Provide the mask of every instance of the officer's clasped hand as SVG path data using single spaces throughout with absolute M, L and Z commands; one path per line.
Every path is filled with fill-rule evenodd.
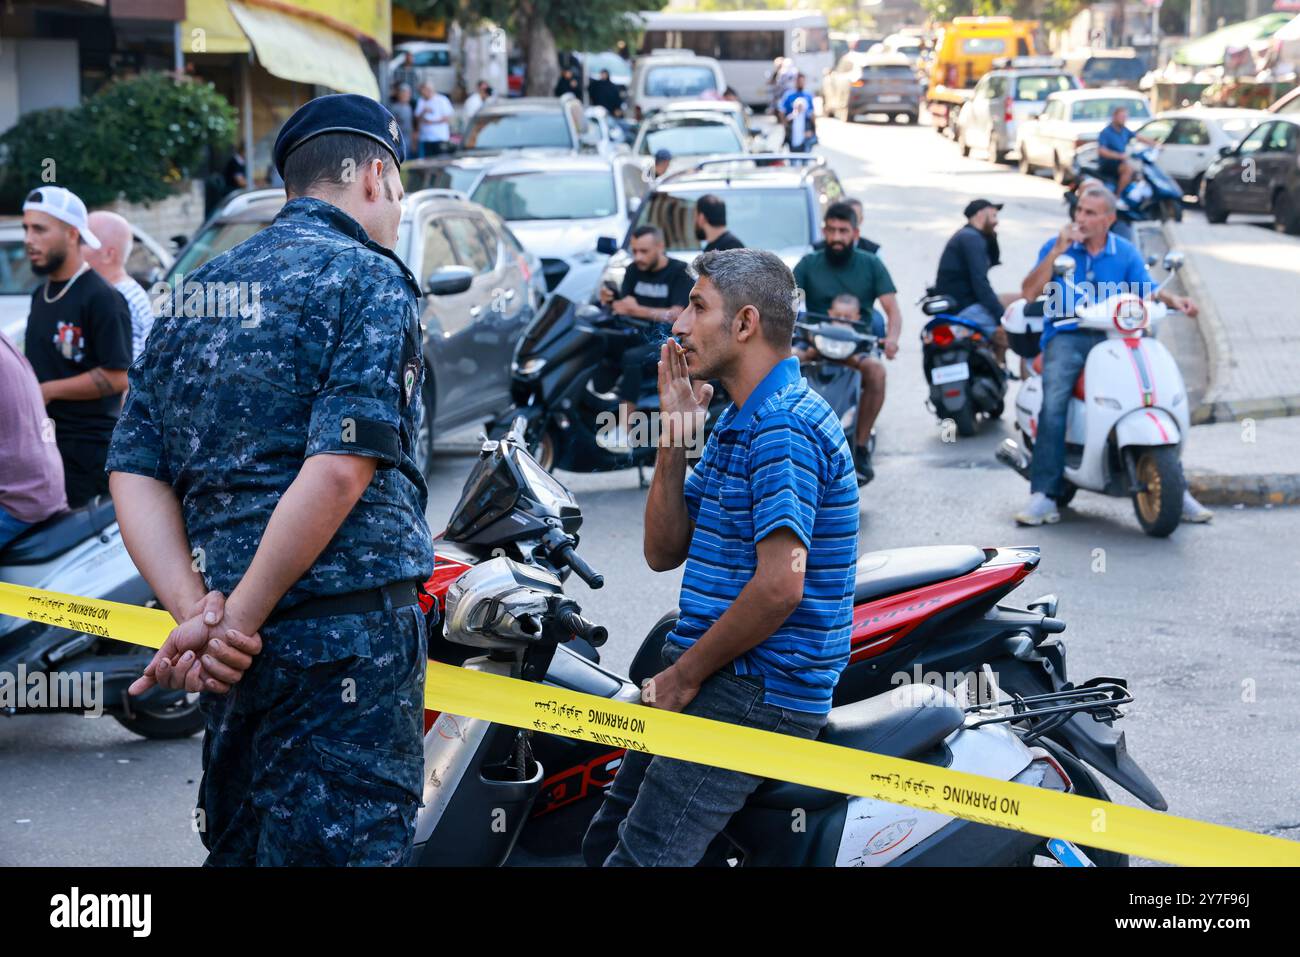
M 170 689 L 192 692 L 207 691 L 224 694 L 240 679 L 262 647 L 260 634 L 245 635 L 233 629 L 220 626 L 225 614 L 225 597 L 214 591 L 207 594 L 190 610 L 191 614 L 173 629 L 140 678 L 131 685 L 129 694 L 139 695 L 156 685 Z

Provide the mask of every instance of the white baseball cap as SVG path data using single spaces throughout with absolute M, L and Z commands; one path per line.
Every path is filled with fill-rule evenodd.
M 88 214 L 85 204 L 76 194 L 65 188 L 54 186 L 47 186 L 31 191 L 21 208 L 24 212 L 31 210 L 45 213 L 78 229 L 81 238 L 91 249 L 100 249 L 101 243 L 88 226 Z

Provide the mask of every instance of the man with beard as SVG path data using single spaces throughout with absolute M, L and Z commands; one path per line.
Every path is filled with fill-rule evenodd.
M 992 345 L 999 364 L 1005 367 L 1008 340 L 999 323 L 1006 305 L 1018 298 L 1018 292 L 999 295 L 992 288 L 988 279 L 989 270 L 1000 263 L 996 231 L 999 211 L 1004 204 L 995 204 L 986 199 L 975 199 L 965 207 L 964 214 L 967 221 L 948 241 L 940 258 L 933 293 L 953 298 L 958 317 L 976 322 Z
M 794 278 L 804 297 L 805 308 L 811 313 L 828 314 L 835 299 L 844 293 L 856 297 L 863 315 L 872 309 L 878 300 L 887 317 L 886 332 L 881 344 L 886 358 L 892 361 L 897 355 L 902 322 L 894 285 L 886 267 L 878 257 L 855 246 L 858 224 L 857 215 L 848 203 L 838 201 L 828 208 L 822 223 L 826 246 L 804 256 L 795 267 Z M 856 444 L 853 458 L 859 477 L 865 484 L 875 476 L 867 444 Z M 885 375 L 877 375 L 863 377 L 863 389 L 879 389 L 879 395 L 870 395 L 870 406 L 878 410 L 884 403 Z M 859 424 L 860 434 L 869 436 L 875 417 L 871 421 Z
M 727 229 L 726 206 L 725 201 L 713 194 L 705 194 L 696 201 L 695 232 L 696 239 L 705 244 L 703 248 L 704 252 L 744 248 L 744 243 Z
M 126 300 L 85 262 L 81 243 L 95 250 L 102 245 L 90 228 L 85 204 L 73 193 L 61 187 L 43 187 L 30 193 L 23 205 L 23 223 L 26 251 L 34 274 L 47 278 L 34 292 L 25 337 L 25 353 L 37 377 L 63 463 L 67 503 L 73 509 L 110 490 L 104 466 L 132 359 L 132 323 Z
M 643 550 L 649 568 L 662 573 L 683 566 L 679 618 L 662 649 L 662 670 L 642 689 L 642 700 L 650 707 L 810 739 L 825 725 L 836 683 L 848 659 L 859 513 L 858 495 L 844 433 L 833 410 L 803 379 L 790 349 L 795 313 L 793 276 L 778 256 L 762 249 L 702 253 L 692 264 L 699 277 L 660 354 L 658 384 L 663 426 L 645 513 Z M 583 841 L 584 859 L 593 866 L 694 866 L 714 839 L 762 781 L 756 776 L 629 750 Z M 690 476 L 686 451 L 697 446 L 715 378 L 733 400 L 721 413 Z

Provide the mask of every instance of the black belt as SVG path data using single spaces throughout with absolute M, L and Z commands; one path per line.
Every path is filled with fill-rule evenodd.
M 419 598 L 419 588 L 416 582 L 404 581 L 369 590 L 307 599 L 286 609 L 273 612 L 267 622 L 318 618 L 368 613 L 383 610 L 387 607 L 385 597 L 393 609 L 417 603 Z

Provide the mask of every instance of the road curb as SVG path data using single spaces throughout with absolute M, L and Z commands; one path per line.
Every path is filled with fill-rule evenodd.
M 1190 491 L 1197 500 L 1208 505 L 1239 505 L 1255 506 L 1300 504 L 1300 474 L 1225 475 L 1216 473 L 1189 472 L 1186 477 Z

